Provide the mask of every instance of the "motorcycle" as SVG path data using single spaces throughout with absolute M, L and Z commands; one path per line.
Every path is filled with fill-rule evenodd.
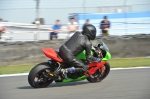
M 43 62 L 38 64 L 34 67 L 33 67 L 29 73 L 28 77 L 28 81 L 31 86 L 35 88 L 43 88 L 49 86 L 54 80 L 56 84 L 63 83 L 65 83 L 79 81 L 87 79 L 90 83 L 100 82 L 101 81 L 105 78 L 106 78 L 110 71 L 110 66 L 108 62 L 111 58 L 111 55 L 108 48 L 104 42 L 102 40 L 98 39 L 96 41 L 96 45 L 94 46 L 92 46 L 91 53 L 94 57 L 101 58 L 101 61 L 99 62 L 92 62 L 88 63 L 86 60 L 86 52 L 85 50 L 75 57 L 81 60 L 86 64 L 87 64 L 89 69 L 88 70 L 88 75 L 86 75 L 83 71 L 71 73 L 67 73 L 68 79 L 64 77 L 62 73 L 58 72 L 63 68 L 67 68 L 71 66 L 69 65 L 63 61 L 59 55 L 58 51 L 56 51 L 52 48 L 44 48 L 43 47 L 42 52 L 49 58 L 51 59 L 46 62 Z M 54 75 L 54 71 L 56 73 L 58 73 L 58 75 Z

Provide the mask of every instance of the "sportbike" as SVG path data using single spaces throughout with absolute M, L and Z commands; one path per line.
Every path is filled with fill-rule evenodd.
M 28 77 L 28 81 L 31 86 L 35 88 L 42 88 L 46 87 L 52 83 L 54 80 L 56 83 L 57 84 L 62 83 L 66 83 L 70 82 L 79 81 L 87 79 L 87 81 L 91 82 L 92 83 L 99 82 L 106 78 L 109 73 L 110 69 L 110 66 L 108 62 L 111 58 L 111 53 L 110 55 L 109 50 L 105 43 L 101 40 L 97 39 L 99 40 L 96 40 L 96 44 L 92 47 L 91 51 L 91 55 L 95 56 L 93 57 L 101 58 L 101 61 L 99 62 L 92 62 L 88 63 L 86 60 L 86 52 L 84 51 L 82 52 L 78 55 L 75 57 L 81 60 L 86 64 L 88 65 L 88 75 L 87 75 L 82 71 L 80 71 L 72 73 L 68 73 L 68 79 L 64 77 L 62 73 L 58 71 L 60 71 L 63 68 L 73 67 L 63 61 L 59 55 L 58 51 L 56 51 L 52 48 L 46 48 L 42 49 L 42 52 L 49 58 L 51 59 L 46 62 L 43 62 L 38 64 L 34 67 L 32 69 L 29 73 Z M 54 75 L 54 72 L 58 72 L 58 75 Z

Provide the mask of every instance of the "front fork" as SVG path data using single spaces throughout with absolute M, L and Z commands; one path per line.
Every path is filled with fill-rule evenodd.
M 104 72 L 104 69 L 102 67 L 108 62 L 104 61 L 102 61 L 98 63 L 97 62 L 93 62 L 88 65 L 90 67 L 88 68 L 92 68 L 88 70 L 89 74 L 92 75 L 99 69 L 101 69 L 102 72 Z M 93 67 L 94 67 L 94 68 L 93 69 Z

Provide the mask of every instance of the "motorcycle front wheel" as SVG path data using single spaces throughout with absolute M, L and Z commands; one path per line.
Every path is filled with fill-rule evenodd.
M 42 88 L 46 87 L 52 83 L 53 81 L 53 79 L 51 78 L 49 78 L 49 74 L 47 73 L 52 72 L 52 70 L 48 63 L 46 62 L 42 62 L 44 63 L 41 63 L 37 65 L 33 68 L 32 69 L 29 74 L 28 77 L 28 81 L 31 86 L 35 88 Z
M 106 63 L 103 67 L 97 70 L 92 76 L 91 78 L 90 76 L 86 79 L 90 82 L 93 83 L 102 81 L 105 77 L 106 78 L 110 71 L 110 67 L 109 63 Z

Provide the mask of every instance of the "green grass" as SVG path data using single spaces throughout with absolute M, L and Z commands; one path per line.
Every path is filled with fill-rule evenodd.
M 146 66 L 150 66 L 150 58 L 121 58 L 119 59 L 112 59 L 109 61 L 111 68 L 122 68 L 133 67 Z
M 0 66 L 0 74 L 8 74 L 21 73 L 25 73 L 30 71 L 35 65 L 36 64 L 31 64 L 33 65 L 25 65 L 11 66 Z
M 111 68 L 124 68 L 131 67 L 146 66 L 150 66 L 150 58 L 122 58 L 118 59 L 113 59 L 109 60 L 109 61 Z M 30 71 L 36 64 L 28 64 L 30 65 L 25 65 L 11 66 L 0 66 L 0 74 L 8 74 L 21 73 L 25 73 Z

